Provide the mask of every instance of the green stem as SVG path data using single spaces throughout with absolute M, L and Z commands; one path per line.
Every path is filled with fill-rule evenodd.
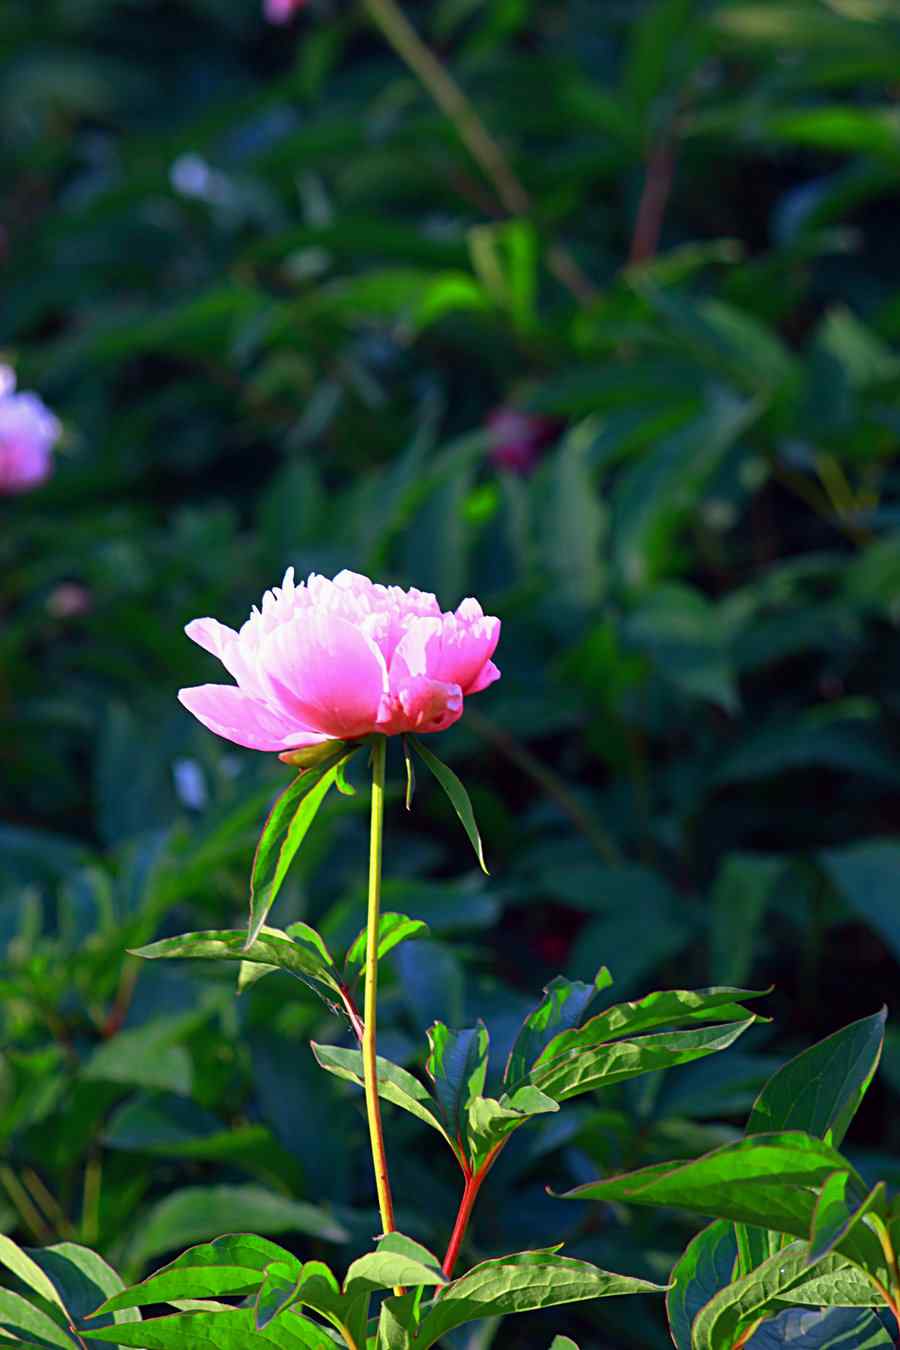
M 380 914 L 386 738 L 379 735 L 374 740 L 372 750 L 372 787 L 366 959 L 365 964 L 364 1023 L 362 1037 L 362 1051 L 366 1105 L 376 1189 L 383 1233 L 393 1232 L 395 1227 L 377 1084 L 376 1014 L 377 1008 L 378 943 Z
M 424 42 L 394 0 L 364 0 L 365 8 L 389 44 L 415 75 L 456 129 L 458 135 L 494 187 L 504 208 L 513 216 L 527 216 L 531 209 L 531 200 L 500 146 L 488 130 L 475 107 L 446 68 Z M 561 244 L 551 244 L 547 254 L 549 268 L 560 282 L 583 305 L 590 304 L 595 297 L 595 289 L 568 251 Z

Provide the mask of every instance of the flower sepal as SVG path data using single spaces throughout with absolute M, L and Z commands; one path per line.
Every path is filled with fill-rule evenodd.
M 321 767 L 343 757 L 351 747 L 351 743 L 342 740 L 330 739 L 316 744 L 282 752 L 277 756 L 282 762 L 302 770 L 315 767 Z

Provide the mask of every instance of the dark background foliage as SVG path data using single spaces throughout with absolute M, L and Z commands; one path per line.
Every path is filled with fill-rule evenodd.
M 543 1188 L 702 1149 L 734 1135 L 765 1073 L 801 1046 L 891 999 L 897 983 L 900 688 L 900 256 L 897 251 L 900 25 L 890 0 L 416 0 L 407 13 L 471 97 L 531 199 L 515 215 L 363 10 L 342 0 L 315 2 L 287 29 L 266 25 L 252 0 L 9 0 L 0 13 L 2 351 L 67 426 L 53 481 L 32 495 L 0 502 L 0 991 L 0 1227 L 34 1244 L 74 1235 L 136 1275 L 189 1240 L 252 1228 L 338 1262 L 367 1245 L 376 1221 L 358 1099 L 315 1068 L 306 1042 L 341 1035 L 340 1025 L 279 974 L 234 999 L 232 971 L 137 965 L 123 950 L 166 933 L 243 923 L 252 843 L 284 768 L 211 737 L 177 706 L 177 687 L 218 677 L 180 629 L 197 614 L 237 623 L 287 565 L 330 573 L 344 566 L 437 591 L 446 607 L 472 592 L 503 619 L 502 680 L 441 743 L 472 791 L 494 875 L 478 880 L 455 821 L 426 783 L 406 818 L 395 761 L 387 847 L 388 906 L 430 920 L 435 940 L 397 949 L 385 973 L 383 1052 L 415 1066 L 431 1019 L 488 1021 L 497 1067 L 523 1012 L 557 971 L 584 978 L 608 963 L 619 995 L 710 983 L 772 984 L 771 1021 L 727 1054 L 608 1093 L 516 1138 L 486 1186 L 468 1257 L 558 1240 L 608 1268 L 663 1278 L 689 1231 L 681 1221 L 557 1204 Z M 308 918 L 340 948 L 361 926 L 367 806 L 362 793 L 324 811 L 273 918 Z M 660 1308 L 647 1299 L 614 1301 L 480 1331 L 459 1346 L 532 1346 L 564 1327 L 585 1346 L 664 1347 Z M 458 1184 L 413 1121 L 390 1116 L 400 1228 L 437 1247 L 447 1240 Z M 860 1164 L 894 1176 L 900 1041 L 889 1037 L 885 1066 L 854 1131 Z

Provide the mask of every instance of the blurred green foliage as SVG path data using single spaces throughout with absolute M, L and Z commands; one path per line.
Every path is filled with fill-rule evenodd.
M 95 1245 L 131 1276 L 179 1246 L 240 1225 L 334 1258 L 362 1250 L 375 1229 L 361 1126 L 305 1044 L 338 1031 L 279 975 L 235 998 L 227 971 L 141 968 L 123 950 L 171 932 L 243 923 L 252 843 L 285 769 L 209 736 L 176 705 L 177 687 L 218 677 L 180 628 L 203 613 L 236 624 L 287 565 L 330 573 L 345 566 L 435 591 L 448 607 L 470 592 L 503 617 L 502 680 L 441 743 L 472 789 L 493 878 L 470 877 L 453 814 L 427 782 L 405 817 L 398 755 L 388 833 L 386 906 L 428 921 L 434 940 L 400 948 L 386 961 L 384 1054 L 415 1066 L 427 1024 L 486 1017 L 498 1055 L 546 979 L 612 968 L 619 997 L 657 985 L 775 983 L 774 1020 L 731 1052 L 622 1089 L 514 1141 L 490 1178 L 472 1236 L 472 1255 L 568 1235 L 572 1254 L 652 1278 L 665 1277 L 689 1230 L 673 1221 L 556 1205 L 542 1189 L 709 1148 L 735 1137 L 764 1076 L 796 1048 L 891 999 L 900 958 L 900 699 L 900 256 L 897 252 L 900 22 L 891 0 L 419 0 L 407 14 L 473 101 L 531 199 L 529 212 L 510 219 L 455 130 L 354 4 L 320 0 L 288 29 L 267 27 L 254 0 L 5 0 L 0 17 L 1 351 L 67 424 L 54 481 L 30 497 L 0 501 L 0 1040 L 0 1227 L 33 1243 L 64 1237 Z M 328 806 L 279 902 L 278 924 L 307 917 L 340 947 L 360 929 L 366 802 L 341 798 Z M 458 1195 L 452 1169 L 410 1153 L 395 1180 L 402 1229 L 428 1243 L 443 1242 Z M 565 1328 L 584 1345 L 665 1346 L 658 1308 L 614 1301 L 576 1311 Z M 530 475 L 498 467 L 486 418 L 500 406 L 551 419 L 558 434 Z M 900 1090 L 900 1043 L 895 1032 L 855 1134 L 890 1179 L 898 1133 L 883 1094 Z M 498 1348 L 547 1343 L 561 1323 L 536 1313 L 495 1333 Z M 392 1148 L 423 1141 L 415 1123 L 391 1114 Z M 561 283 L 560 248 L 591 287 Z

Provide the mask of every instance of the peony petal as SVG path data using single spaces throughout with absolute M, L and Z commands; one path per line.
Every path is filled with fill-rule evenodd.
M 466 694 L 473 694 L 481 691 L 488 687 L 501 677 L 501 672 L 492 660 L 488 660 L 483 667 L 481 671 L 470 686 L 466 689 Z
M 464 693 L 474 692 L 473 687 L 496 648 L 500 632 L 500 620 L 482 615 L 477 615 L 470 618 L 471 610 L 462 618 L 447 613 L 439 619 L 426 618 L 413 620 L 394 652 L 391 664 L 391 686 L 394 691 L 409 677 L 426 675 L 430 678 L 441 682 L 458 684 Z
M 221 660 L 223 652 L 229 643 L 237 639 L 237 632 L 213 618 L 207 617 L 196 619 L 187 624 L 184 631 L 189 638 L 207 651 Z
M 301 726 L 234 686 L 209 684 L 180 690 L 178 696 L 180 702 L 205 726 L 216 734 L 244 747 L 262 750 L 284 750 L 317 743 L 327 737 Z
M 388 688 L 387 672 L 383 656 L 374 642 L 350 622 L 328 611 L 308 610 L 278 627 L 263 640 L 258 657 L 259 676 L 283 714 L 330 737 L 348 739 L 374 731 Z
M 379 729 L 389 735 L 414 731 L 425 733 L 445 730 L 462 716 L 464 699 L 458 684 L 440 682 L 424 676 L 415 676 L 403 681 L 393 692 L 391 716 Z

